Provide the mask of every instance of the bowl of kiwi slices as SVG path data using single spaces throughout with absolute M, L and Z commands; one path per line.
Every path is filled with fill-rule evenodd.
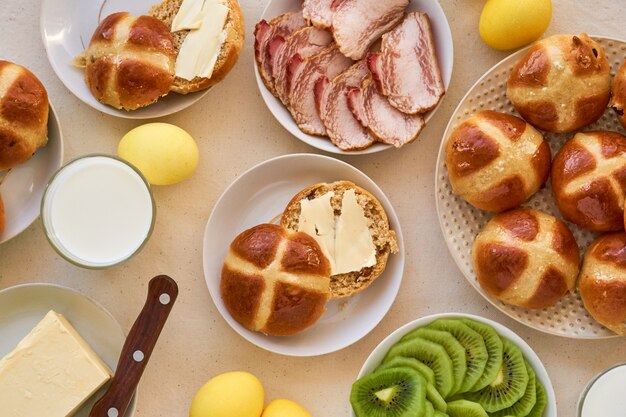
M 458 313 L 449 313 L 426 316 L 400 327 L 380 343 L 368 357 L 352 387 L 350 398 L 353 417 L 557 417 L 554 389 L 545 368 L 536 354 L 524 340 L 508 328 L 496 322 L 477 316 Z

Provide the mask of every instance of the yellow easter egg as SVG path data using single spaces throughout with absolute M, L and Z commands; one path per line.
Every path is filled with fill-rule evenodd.
M 538 39 L 546 30 L 550 22 L 552 14 L 552 5 L 551 0 L 487 0 L 481 13 L 479 26 L 480 36 L 487 45 L 497 50 L 507 50 L 517 48 L 528 44 Z
M 217 376 L 208 381 L 198 392 L 192 402 L 189 414 L 190 417 L 260 417 L 263 410 L 264 400 L 264 390 L 260 381 L 252 374 L 245 372 L 229 372 Z
M 174 125 L 163 123 L 149 123 L 137 127 L 128 132 L 121 140 L 118 147 L 118 155 L 138 168 L 152 185 L 168 185 L 177 183 L 191 176 L 197 167 L 199 158 L 199 153 L 197 145 L 193 138 L 184 130 Z
M 305 408 L 298 404 L 292 401 L 284 399 L 279 399 L 271 402 L 263 412 L 262 417 L 313 417 Z

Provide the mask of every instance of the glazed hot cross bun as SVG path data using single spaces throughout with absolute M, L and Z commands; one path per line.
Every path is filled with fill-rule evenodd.
M 620 232 L 600 236 L 588 247 L 585 253 L 578 286 L 581 297 L 587 310 L 597 321 L 618 334 L 626 335 L 626 233 Z
M 325 305 L 330 297 L 330 264 L 315 240 L 306 233 L 289 231 L 281 226 L 273 224 L 261 224 L 243 232 L 235 238 L 226 257 L 222 271 L 220 287 L 223 301 L 233 318 L 248 329 L 275 336 L 286 336 L 295 334 L 314 324 L 325 311 Z
M 522 117 L 537 128 L 551 132 L 571 132 L 592 123 L 600 118 L 604 112 L 610 97 L 610 68 L 608 60 L 601 46 L 586 34 L 576 35 L 555 35 L 536 42 L 513 68 L 507 83 L 507 96 Z
M 38 78 L 26 68 L 11 62 L 0 60 L 0 170 L 9 169 L 30 159 L 35 151 L 47 143 L 47 127 L 49 112 L 48 94 Z
M 565 218 L 583 228 L 593 231 L 616 231 L 624 228 L 624 204 L 626 185 L 626 137 L 618 133 L 605 131 L 579 132 L 562 147 L 554 159 L 552 169 L 552 188 L 558 208 Z
M 551 155 L 549 146 L 539 131 L 518 117 L 493 111 L 480 111 L 467 119 L 452 132 L 446 143 L 446 164 L 451 185 L 454 193 L 460 196 L 474 206 L 480 209 L 497 212 L 517 207 L 538 191 L 547 178 L 550 168 Z
M 563 222 L 548 214 L 530 208 L 521 208 L 496 215 L 489 221 L 475 239 L 472 252 L 472 258 L 478 282 L 486 292 L 506 303 L 522 307 L 535 309 L 553 306 L 565 295 L 574 289 L 579 270 L 579 248 L 571 232 Z
M 85 68 L 85 80 L 95 98 L 99 101 L 119 109 L 133 110 L 153 103 L 170 91 L 174 80 L 174 70 L 176 54 L 171 33 L 162 21 L 150 16 L 132 16 L 125 12 L 118 12 L 110 15 L 103 20 L 95 31 L 89 46 L 74 62 L 78 66 Z
M 625 61 L 618 70 L 614 78 L 612 90 L 612 95 L 610 105 L 615 112 L 622 126 L 626 129 L 626 61 Z

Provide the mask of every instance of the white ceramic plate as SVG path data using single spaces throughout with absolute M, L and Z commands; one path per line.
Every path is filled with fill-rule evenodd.
M 0 244 L 5 242 L 17 235 L 30 226 L 39 215 L 41 200 L 48 181 L 62 164 L 63 160 L 63 141 L 59 122 L 54 108 L 50 104 L 48 126 L 48 142 L 46 146 L 38 150 L 26 163 L 19 165 L 8 172 L 0 172 L 0 178 L 6 174 L 6 179 L 0 184 L 0 192 L 5 206 L 6 222 L 5 229 L 0 235 Z
M 60 286 L 45 284 L 26 284 L 13 287 L 0 291 L 0 359 L 12 351 L 17 345 L 44 316 L 48 311 L 53 310 L 64 315 L 99 356 L 114 371 L 125 340 L 125 335 L 122 329 L 112 315 L 96 302 L 73 290 Z M 73 417 L 87 417 L 96 400 L 104 393 L 105 386 L 81 407 Z M 124 417 L 132 417 L 135 413 L 137 392 L 136 393 Z
M 586 310 L 578 293 L 566 296 L 556 306 L 547 309 L 533 310 L 508 305 L 486 293 L 477 281 L 472 264 L 471 251 L 474 238 L 491 217 L 489 213 L 476 209 L 461 198 L 453 194 L 445 165 L 445 142 L 453 130 L 464 120 L 478 110 L 493 110 L 513 114 L 519 116 L 506 96 L 506 83 L 512 68 L 527 50 L 523 49 L 509 56 L 496 65 L 480 78 L 468 92 L 452 115 L 441 142 L 437 163 L 435 184 L 437 212 L 443 234 L 453 259 L 466 278 L 479 293 L 501 311 L 520 322 L 537 330 L 556 335 L 574 338 L 600 338 L 617 337 L 614 333 L 605 328 L 593 319 Z M 626 41 L 601 37 L 594 37 L 602 46 L 608 58 L 613 76 L 626 57 Z M 555 204 L 551 190 L 550 180 L 525 205 L 562 218 Z M 581 130 L 610 130 L 625 133 L 612 110 L 607 110 L 600 120 Z M 568 224 L 579 245 L 582 254 L 595 235 L 572 224 Z M 546 140 L 551 146 L 552 156 L 556 155 L 559 148 L 575 133 L 567 134 L 545 133 Z
M 351 345 L 369 333 L 383 318 L 393 303 L 401 283 L 404 265 L 404 244 L 399 222 L 392 205 L 377 185 L 363 173 L 344 162 L 328 157 L 310 154 L 296 154 L 274 158 L 255 166 L 243 174 L 226 189 L 216 204 L 206 226 L 204 238 L 203 259 L 205 278 L 212 298 L 220 313 L 232 328 L 250 342 L 266 350 L 289 356 L 314 356 L 333 352 Z M 387 213 L 391 227 L 397 234 L 399 253 L 390 255 L 385 272 L 366 290 L 348 299 L 329 302 L 325 313 L 315 325 L 297 335 L 288 337 L 272 337 L 247 330 L 232 318 L 222 300 L 219 287 L 222 265 L 231 242 L 239 233 L 258 224 L 269 222 L 283 211 L 293 196 L 306 187 L 319 182 L 332 182 L 338 180 L 349 180 L 372 193 L 381 203 Z
M 256 61 L 254 59 L 255 74 L 259 90 L 268 108 L 281 125 L 293 135 L 304 142 L 314 147 L 331 153 L 342 154 L 366 154 L 378 152 L 392 148 L 394 146 L 377 143 L 363 150 L 357 151 L 343 151 L 335 146 L 328 138 L 315 136 L 304 133 L 297 126 L 288 110 L 265 86 L 258 72 Z M 408 12 L 418 11 L 427 13 L 431 21 L 432 28 L 439 65 L 446 89 L 449 87 L 453 66 L 453 41 L 451 31 L 445 15 L 438 1 L 428 0 L 412 0 L 407 9 Z M 286 12 L 293 12 L 301 10 L 301 2 L 292 0 L 270 0 L 261 17 L 268 21 Z M 426 114 L 425 121 L 430 120 L 443 101 L 443 98 L 437 107 Z
M 42 37 L 50 63 L 57 75 L 69 90 L 81 100 L 95 109 L 113 116 L 132 119 L 145 119 L 161 117 L 175 113 L 190 106 L 202 98 L 210 90 L 184 95 L 171 93 L 154 104 L 132 111 L 119 110 L 99 102 L 94 98 L 85 82 L 83 69 L 74 67 L 71 62 L 78 55 L 88 46 L 94 31 L 101 20 L 114 12 L 127 11 L 134 15 L 146 15 L 151 6 L 160 2 L 159 0 L 42 0 L 40 21 Z
M 499 323 L 482 317 L 468 314 L 456 313 L 445 313 L 432 315 L 420 318 L 404 325 L 392 333 L 386 338 L 374 349 L 365 362 L 358 375 L 357 380 L 363 376 L 371 373 L 379 366 L 389 349 L 405 335 L 415 329 L 427 325 L 433 321 L 440 318 L 469 318 L 484 323 L 493 327 L 499 335 L 504 337 L 515 343 L 521 350 L 525 358 L 530 364 L 535 372 L 536 376 L 546 389 L 547 399 L 547 404 L 544 412 L 543 417 L 557 417 L 556 399 L 552 383 L 546 370 L 538 356 L 524 340 L 511 330 Z M 350 406 L 350 413 L 351 417 L 356 417 L 355 413 Z

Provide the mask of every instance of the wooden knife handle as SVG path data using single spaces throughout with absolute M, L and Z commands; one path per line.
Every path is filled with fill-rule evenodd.
M 150 282 L 148 295 L 145 305 L 131 329 L 124 344 L 119 360 L 115 374 L 106 393 L 95 404 L 91 411 L 89 417 L 123 417 L 148 362 L 155 345 L 177 297 L 178 289 L 176 282 L 171 278 L 165 275 L 155 276 Z

